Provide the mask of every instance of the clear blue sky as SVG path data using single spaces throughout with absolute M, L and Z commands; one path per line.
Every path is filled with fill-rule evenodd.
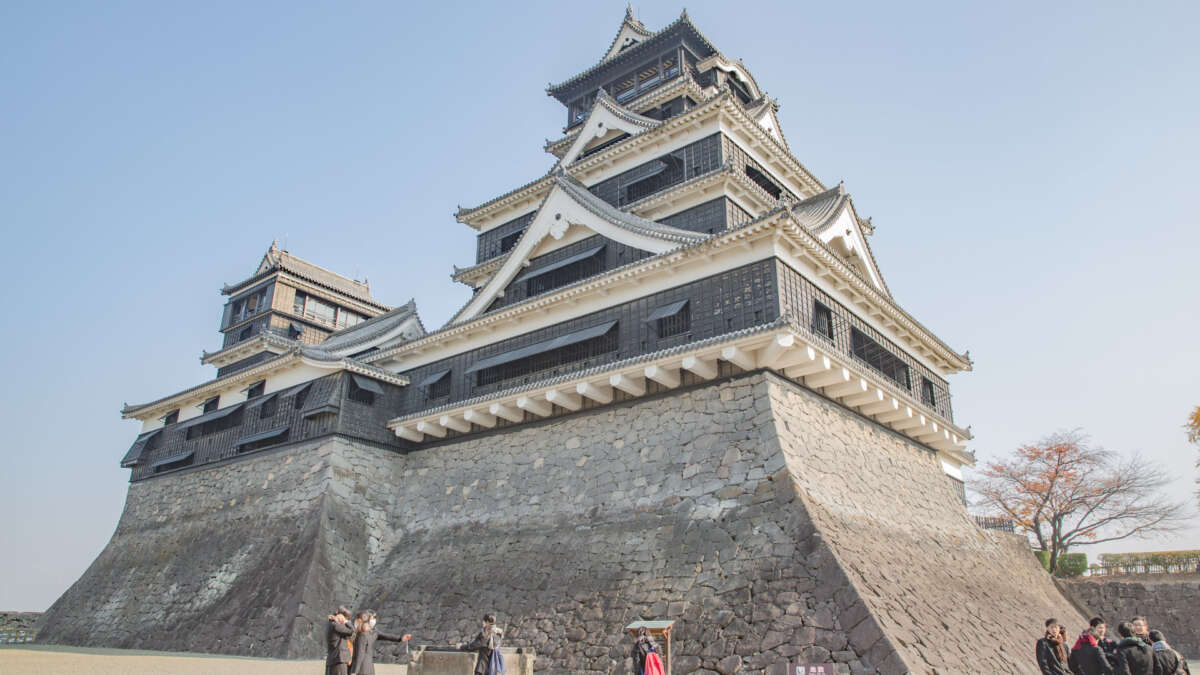
M 121 403 L 150 400 L 212 377 L 197 356 L 219 345 L 220 285 L 247 276 L 275 236 L 296 254 L 350 275 L 369 276 L 376 296 L 395 305 L 415 297 L 427 326 L 441 325 L 468 292 L 448 279 L 452 264 L 473 262 L 473 235 L 451 215 L 543 174 L 553 162 L 540 148 L 560 132 L 566 113 L 543 89 L 597 62 L 617 30 L 624 3 L 66 3 L 0 2 L 0 189 L 3 270 L 3 451 L 0 609 L 43 610 L 78 577 L 107 541 L 121 513 L 129 473 L 117 464 L 137 433 L 137 423 L 119 419 Z M 1180 429 L 1189 407 L 1200 404 L 1196 257 L 1200 250 L 1200 132 L 1197 128 L 1200 3 L 735 3 L 688 0 L 688 13 L 725 54 L 743 59 L 782 108 L 780 117 L 795 154 L 828 185 L 844 179 L 860 211 L 878 226 L 872 245 L 896 299 L 955 348 L 971 350 L 977 370 L 951 379 L 957 419 L 975 430 L 974 447 L 985 459 L 1060 428 L 1082 427 L 1110 450 L 1140 450 L 1170 467 L 1177 497 L 1191 499 L 1197 454 Z M 647 3 L 636 12 L 654 30 L 677 18 L 680 4 Z M 1200 547 L 1200 527 L 1172 540 L 1130 543 L 1128 549 Z

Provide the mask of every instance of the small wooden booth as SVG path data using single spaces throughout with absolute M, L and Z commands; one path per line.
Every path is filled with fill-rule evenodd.
M 648 621 L 640 620 L 627 625 L 625 629 L 636 639 L 638 629 L 646 628 L 651 637 L 656 639 L 662 646 L 661 656 L 665 675 L 671 675 L 671 631 L 675 620 L 652 620 Z

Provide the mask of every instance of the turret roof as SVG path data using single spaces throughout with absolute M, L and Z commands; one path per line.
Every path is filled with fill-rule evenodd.
M 357 281 L 331 271 L 293 255 L 285 250 L 278 248 L 277 242 L 273 242 L 252 276 L 238 283 L 225 285 L 222 289 L 222 294 L 230 295 L 276 271 L 285 271 L 312 283 L 362 302 L 384 309 L 391 309 L 371 296 L 369 281 Z

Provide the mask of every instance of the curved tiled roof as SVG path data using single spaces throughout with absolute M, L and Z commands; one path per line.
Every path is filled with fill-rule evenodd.
M 627 26 L 634 33 L 644 38 L 650 38 L 655 34 L 648 29 L 638 20 L 634 17 L 631 4 L 626 9 L 624 20 L 618 30 L 605 53 L 606 55 L 605 60 L 609 60 L 614 56 L 613 51 L 617 44 L 617 41 Z
M 600 69 L 623 60 L 631 60 L 634 56 L 646 51 L 646 46 L 654 43 L 656 39 L 669 33 L 673 30 L 679 28 L 690 30 L 694 36 L 715 53 L 720 51 L 692 24 L 685 9 L 678 19 L 659 31 L 647 36 L 645 40 L 609 58 L 605 58 L 589 68 L 563 82 L 547 86 L 547 93 L 556 98 L 559 92 L 591 75 Z M 703 54 L 701 58 L 708 56 Z
M 416 314 L 415 299 L 403 305 L 353 326 L 334 333 L 315 346 L 321 350 L 336 351 L 354 347 L 383 336 L 390 331 L 398 327 Z M 422 325 L 422 335 L 424 330 Z
M 240 283 L 223 286 L 222 293 L 229 295 L 277 270 L 285 271 L 315 284 L 373 306 L 386 309 L 390 308 L 371 297 L 369 282 L 359 282 L 316 265 L 291 254 L 287 251 L 279 249 L 274 241 L 263 258 L 255 274 Z
M 812 232 L 821 232 L 831 225 L 840 213 L 843 207 L 849 198 L 841 182 L 837 186 L 797 203 L 791 210 L 797 222 Z
M 644 235 L 681 243 L 693 243 L 706 239 L 709 235 L 690 231 L 661 224 L 621 210 L 611 205 L 590 192 L 580 181 L 559 172 L 554 178 L 554 182 L 573 200 L 593 214 L 619 227 Z

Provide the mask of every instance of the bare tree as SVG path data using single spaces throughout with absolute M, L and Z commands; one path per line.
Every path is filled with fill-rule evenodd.
M 1059 557 L 1071 548 L 1119 540 L 1134 536 L 1175 531 L 1183 525 L 1187 516 L 1186 504 L 1166 499 L 1164 489 L 1172 480 L 1162 467 L 1135 454 L 1123 457 L 1108 453 L 1089 443 L 1087 436 L 1078 430 L 1052 434 L 1036 443 L 1019 447 L 1012 456 L 1002 461 L 988 463 L 971 487 L 982 496 L 982 504 L 1006 514 L 1021 528 L 1035 539 L 1040 550 L 1049 552 L 1049 566 L 1052 573 L 1057 570 Z

